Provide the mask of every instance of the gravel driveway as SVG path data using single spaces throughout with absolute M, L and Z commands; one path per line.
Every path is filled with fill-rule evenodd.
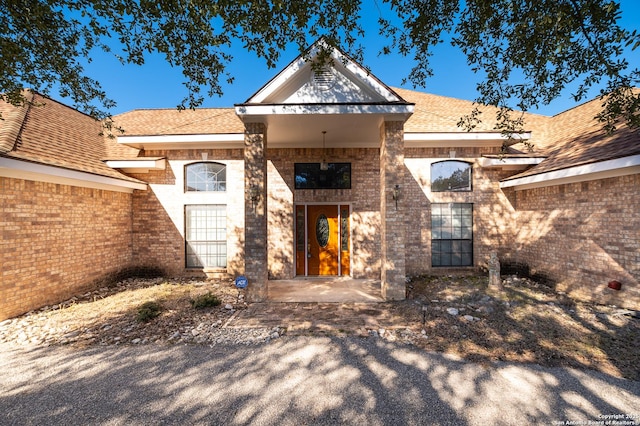
M 505 364 L 478 365 L 381 339 L 350 337 L 285 336 L 270 343 L 254 346 L 159 345 L 94 347 L 85 349 L 59 347 L 35 348 L 0 345 L 0 425 L 98 424 L 103 425 L 172 424 L 232 425 L 243 424 L 271 425 L 342 424 L 375 425 L 448 424 L 457 425 L 590 424 L 600 421 L 604 424 L 640 424 L 640 383 L 586 371 Z

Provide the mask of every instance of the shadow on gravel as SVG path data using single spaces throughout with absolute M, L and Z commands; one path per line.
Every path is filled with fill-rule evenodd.
M 305 424 L 410 424 L 503 425 L 600 420 L 602 415 L 632 414 L 640 404 L 640 383 L 568 369 L 545 369 L 535 366 L 526 367 L 501 363 L 483 367 L 438 354 L 428 353 L 414 347 L 371 338 L 302 337 L 280 339 L 274 343 L 252 347 L 232 346 L 211 348 L 199 345 L 177 346 L 159 345 L 78 349 L 69 348 L 13 349 L 7 347 L 0 353 L 0 410 L 3 414 L 0 424 L 230 424 L 300 425 Z

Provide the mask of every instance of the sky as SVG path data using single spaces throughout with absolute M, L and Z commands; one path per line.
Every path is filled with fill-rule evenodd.
M 99 81 L 103 89 L 118 105 L 109 112 L 114 115 L 136 109 L 163 108 L 175 108 L 187 94 L 183 83 L 184 79 L 180 69 L 170 67 L 159 54 L 148 56 L 144 65 L 122 65 L 112 56 L 99 52 L 92 57 L 92 63 L 85 68 L 89 76 Z M 372 73 L 387 85 L 393 87 L 402 87 L 455 98 L 472 100 L 477 97 L 476 87 L 479 77 L 470 70 L 465 58 L 459 50 L 445 43 L 438 46 L 430 60 L 435 75 L 428 79 L 424 88 L 415 88 L 409 83 L 402 85 L 402 80 L 407 77 L 412 66 L 412 59 L 396 55 L 378 56 L 379 47 L 385 42 L 377 34 L 377 27 L 367 31 L 364 42 L 365 56 L 362 65 L 369 67 Z M 235 79 L 232 85 L 222 84 L 224 95 L 220 97 L 206 98 L 202 107 L 229 107 L 245 101 L 299 55 L 296 47 L 282 52 L 276 68 L 268 69 L 265 61 L 246 51 L 239 44 L 232 52 L 234 59 L 228 69 Z M 640 0 L 622 0 L 622 25 L 629 29 L 640 28 Z M 548 115 L 553 115 L 575 106 L 576 102 L 571 97 L 571 86 L 565 90 L 560 98 L 550 104 L 532 112 Z M 640 48 L 627 54 L 626 58 L 633 67 L 640 68 Z M 374 8 L 375 16 L 362 15 L 365 21 L 375 24 L 377 13 Z M 585 101 L 598 95 L 598 88 L 594 88 Z M 64 103 L 70 103 L 69 99 L 58 99 Z

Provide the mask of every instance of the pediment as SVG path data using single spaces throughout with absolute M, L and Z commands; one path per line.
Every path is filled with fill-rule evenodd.
M 407 103 L 398 95 L 370 72 L 347 56 L 337 48 L 330 48 L 329 59 L 324 61 L 323 66 L 318 66 L 318 56 L 321 50 L 321 44 L 325 42 L 321 40 L 310 48 L 308 55 L 300 56 L 289 65 L 251 97 L 244 105 L 294 105 L 317 104 L 364 104 Z

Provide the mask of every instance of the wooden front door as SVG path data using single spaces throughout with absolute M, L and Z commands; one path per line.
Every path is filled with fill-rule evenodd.
M 338 206 L 334 205 L 310 205 L 307 210 L 308 266 L 308 275 L 338 275 L 339 247 L 339 233 Z
M 296 274 L 313 276 L 334 275 L 350 275 L 350 236 L 349 217 L 350 209 L 348 205 L 297 205 L 296 210 Z

